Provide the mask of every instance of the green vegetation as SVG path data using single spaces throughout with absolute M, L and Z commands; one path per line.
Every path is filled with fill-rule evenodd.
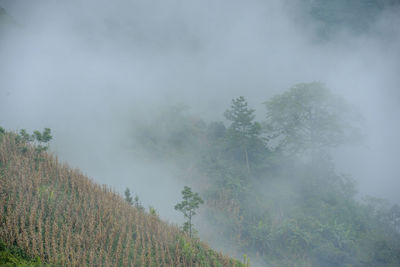
M 51 266 L 47 264 L 43 264 L 40 259 L 41 258 L 37 257 L 33 259 L 27 255 L 24 251 L 17 247 L 8 247 L 4 242 L 0 240 L 0 266 L 7 267 L 12 267 L 16 266 L 21 267 L 36 267 L 43 266 L 41 267 L 49 266 Z
M 154 208 L 150 208 L 150 214 L 145 212 L 137 197 L 133 202 L 129 191 L 125 191 L 130 203 L 106 186 L 97 185 L 79 172 L 70 168 L 65 164 L 58 163 L 57 159 L 44 151 L 51 137 L 49 129 L 41 133 L 36 131 L 32 136 L 23 131 L 18 134 L 5 132 L 1 127 L 0 134 L 0 238 L 3 242 L 0 247 L 0 265 L 5 266 L 43 266 L 41 262 L 56 266 L 244 266 L 239 262 L 214 251 L 197 239 L 192 239 L 177 227 L 166 223 L 160 220 Z
M 26 130 L 24 129 L 20 130 L 20 134 L 16 136 L 16 142 L 19 143 L 25 144 L 25 146 L 22 146 L 22 150 L 25 152 L 28 150 L 27 145 L 30 144 L 34 146 L 35 147 L 35 151 L 39 154 L 42 152 L 47 151 L 49 147 L 49 142 L 50 142 L 52 138 L 51 133 L 51 129 L 47 128 L 45 128 L 42 134 L 40 131 L 35 130 L 32 134 L 28 134 Z
M 175 210 L 178 210 L 182 212 L 184 216 L 187 220 L 184 224 L 183 228 L 184 232 L 185 232 L 189 233 L 189 237 L 192 237 L 192 233 L 196 230 L 193 227 L 192 219 L 196 214 L 196 209 L 198 209 L 200 204 L 204 203 L 202 199 L 197 192 L 192 192 L 191 188 L 187 186 L 184 186 L 184 188 L 181 193 L 182 193 L 182 195 L 183 201 L 175 205 Z
M 201 193 L 207 206 L 204 214 L 212 227 L 216 228 L 215 238 L 235 247 L 237 254 L 249 254 L 253 261 L 275 266 L 398 266 L 400 262 L 399 208 L 376 199 L 358 200 L 353 179 L 337 171 L 330 154 L 333 148 L 349 144 L 360 137 L 357 125 L 361 122 L 358 114 L 340 97 L 331 93 L 323 84 L 313 82 L 294 85 L 285 92 L 266 101 L 265 121 L 258 122 L 244 97 L 235 98 L 225 115 L 228 123 L 221 121 L 207 123 L 185 111 L 172 108 L 170 113 L 165 112 L 152 123 L 142 126 L 135 137 L 152 156 L 173 162 L 180 167 L 182 179 L 191 184 Z
M 382 13 L 383 9 L 394 9 L 399 7 L 399 1 L 395 0 L 354 0 L 350 1 L 344 0 L 329 1 L 319 0 L 301 0 L 301 4 L 299 7 L 306 11 L 317 23 L 320 36 L 326 38 L 331 34 L 345 29 L 349 30 L 353 33 L 364 33 L 369 30 L 370 27 Z
M 128 189 L 127 187 L 124 193 L 125 198 L 124 198 L 127 203 L 132 206 L 133 205 L 133 201 L 129 187 Z
M 233 151 L 233 154 L 242 154 L 246 164 L 246 168 L 249 174 L 250 173 L 249 154 L 252 155 L 252 150 L 253 150 L 262 144 L 259 135 L 260 137 L 261 126 L 258 122 L 254 122 L 255 115 L 253 114 L 255 110 L 248 108 L 248 104 L 243 96 L 239 96 L 241 97 L 232 100 L 231 108 L 227 110 L 224 114 L 225 118 L 232 122 L 227 131 L 228 138 L 231 142 L 230 149 L 235 150 L 238 148 L 243 152 Z
M 266 120 L 266 130 L 270 143 L 288 153 L 299 154 L 309 152 L 312 154 L 342 145 L 353 141 L 360 136 L 355 125 L 357 122 L 356 114 L 342 98 L 332 94 L 323 84 L 316 82 L 311 83 L 295 85 L 286 92 L 273 98 L 265 103 L 267 109 Z
M 133 199 L 131 193 L 131 192 L 129 188 L 125 188 L 127 189 L 124 192 L 124 198 L 126 202 L 130 205 L 135 207 L 137 209 L 141 211 L 144 211 L 144 208 L 139 199 L 138 195 L 136 195 Z

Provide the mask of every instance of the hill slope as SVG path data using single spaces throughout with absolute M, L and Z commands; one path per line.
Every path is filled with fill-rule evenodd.
M 41 260 L 55 265 L 70 266 L 243 266 L 240 262 L 231 259 L 213 251 L 200 241 L 188 238 L 176 227 L 163 222 L 156 216 L 148 214 L 131 206 L 108 187 L 95 184 L 77 170 L 73 170 L 65 164 L 60 164 L 55 157 L 37 149 L 12 133 L 0 133 L 0 238 L 9 246 L 18 246 L 29 256 L 39 256 Z

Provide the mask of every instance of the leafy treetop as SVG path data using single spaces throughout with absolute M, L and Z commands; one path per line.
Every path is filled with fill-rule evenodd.
M 318 82 L 296 84 L 284 93 L 276 96 L 265 103 L 267 110 L 267 120 L 266 127 L 269 137 L 269 145 L 279 147 L 291 153 L 298 153 L 308 151 L 316 152 L 328 148 L 335 147 L 350 141 L 357 135 L 356 127 L 348 119 L 354 117 L 355 113 L 351 110 L 349 105 L 340 97 L 331 93 L 329 89 L 323 84 Z

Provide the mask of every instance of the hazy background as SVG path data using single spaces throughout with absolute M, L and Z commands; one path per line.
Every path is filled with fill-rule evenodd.
M 359 192 L 385 198 L 400 204 L 400 119 L 400 10 L 385 10 L 372 20 L 368 30 L 361 32 L 340 28 L 324 39 L 318 35 L 322 26 L 302 8 L 299 1 L 272 1 L 205 0 L 199 1 L 166 0 L 127 1 L 84 0 L 57 1 L 45 0 L 0 0 L 0 4 L 15 21 L 0 29 L 0 125 L 10 130 L 51 128 L 54 138 L 50 147 L 61 160 L 65 160 L 100 183 L 105 183 L 122 192 L 126 186 L 139 195 L 145 206 L 153 205 L 163 218 L 175 222 L 181 222 L 181 216 L 172 208 L 179 199 L 183 185 L 174 179 L 175 171 L 171 166 L 144 160 L 135 155 L 132 134 L 136 120 L 150 120 L 160 106 L 184 103 L 191 107 L 191 112 L 207 119 L 222 120 L 224 110 L 229 107 L 231 99 L 240 95 L 245 96 L 262 121 L 265 110 L 262 102 L 298 82 L 323 81 L 335 92 L 342 95 L 363 114 L 364 141 L 361 145 L 338 150 L 336 154 L 338 169 L 351 174 L 359 183 Z

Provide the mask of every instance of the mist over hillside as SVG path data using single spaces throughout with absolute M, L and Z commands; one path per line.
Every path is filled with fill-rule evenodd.
M 236 1 L 186 1 L 172 0 L 130 1 L 126 0 L 50 1 L 0 0 L 0 5 L 19 26 L 11 24 L 1 25 L 0 38 L 0 125 L 8 129 L 33 129 L 50 127 L 56 136 L 50 150 L 101 183 L 110 185 L 120 192 L 128 186 L 138 193 L 144 204 L 154 206 L 163 218 L 176 222 L 182 222 L 172 206 L 178 201 L 183 182 L 175 177 L 180 173 L 176 167 L 144 156 L 134 138 L 135 127 L 153 120 L 163 108 L 181 103 L 189 107 L 189 113 L 209 121 L 224 119 L 223 114 L 233 98 L 243 95 L 256 111 L 256 118 L 261 121 L 265 119 L 263 102 L 297 83 L 317 81 L 323 82 L 335 93 L 341 95 L 360 112 L 363 118 L 362 128 L 363 138 L 358 145 L 336 149 L 334 155 L 337 169 L 351 175 L 359 184 L 357 188 L 362 196 L 367 194 L 388 199 L 393 202 L 400 203 L 398 191 L 400 184 L 398 159 L 400 128 L 398 117 L 400 113 L 400 27 L 400 10 L 396 1 L 369 1 L 372 5 L 364 5 L 364 1 L 355 1 L 351 6 L 339 1 L 325 6 L 323 1 Z

